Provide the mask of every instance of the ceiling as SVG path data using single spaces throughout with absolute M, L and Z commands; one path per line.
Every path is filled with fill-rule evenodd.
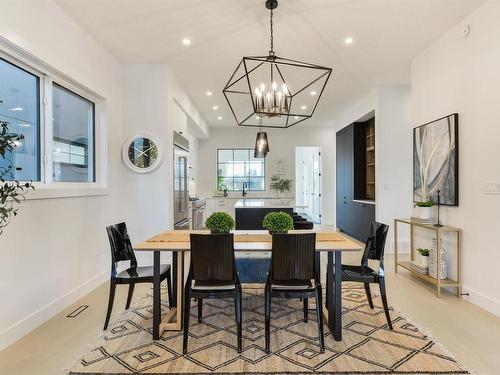
M 268 54 L 269 46 L 269 13 L 261 0 L 56 0 L 65 11 L 122 63 L 168 63 L 210 126 L 235 126 L 235 122 L 222 94 L 222 89 L 243 56 Z M 335 113 L 375 86 L 381 84 L 402 84 L 410 82 L 410 60 L 449 29 L 482 4 L 485 0 L 281 0 L 274 17 L 275 51 L 278 56 L 309 62 L 333 68 L 333 73 L 313 118 L 303 123 L 321 126 L 332 125 Z M 190 38 L 191 46 L 183 46 L 182 38 Z M 348 36 L 355 41 L 350 45 L 343 43 Z M 214 93 L 210 98 L 205 94 L 208 89 Z

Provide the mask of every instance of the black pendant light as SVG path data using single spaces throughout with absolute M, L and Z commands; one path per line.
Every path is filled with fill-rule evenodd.
M 260 130 L 257 134 L 255 145 L 254 153 L 254 157 L 257 158 L 265 158 L 267 154 L 269 151 L 269 145 L 267 137 L 267 133 Z
M 265 5 L 270 11 L 270 50 L 267 56 L 244 57 L 239 64 L 224 88 L 223 92 L 238 125 L 243 126 L 287 128 L 312 117 L 333 69 L 317 65 L 279 57 L 275 53 L 273 35 L 273 12 L 278 6 L 278 0 L 266 0 Z

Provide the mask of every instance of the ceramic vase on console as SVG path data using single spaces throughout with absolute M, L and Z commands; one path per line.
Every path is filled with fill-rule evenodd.
M 417 207 L 418 209 L 418 218 L 422 220 L 423 221 L 430 222 L 430 221 L 432 214 L 432 207 Z

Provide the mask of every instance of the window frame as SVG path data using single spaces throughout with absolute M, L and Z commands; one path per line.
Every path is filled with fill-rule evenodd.
M 216 186 L 216 190 L 219 191 L 217 182 L 219 178 L 219 151 L 229 151 L 227 150 L 233 151 L 233 159 L 232 161 L 234 165 L 234 151 L 241 150 L 245 150 L 250 152 L 248 153 L 254 152 L 253 148 L 247 147 L 232 147 L 234 148 L 220 147 L 222 148 L 217 148 L 216 153 L 216 180 L 215 182 Z M 245 191 L 258 192 L 265 192 L 267 187 L 266 182 L 266 161 L 264 157 L 262 161 L 263 165 L 264 176 L 254 176 L 263 179 L 264 183 L 264 188 L 259 190 L 251 189 L 245 189 Z M 243 191 L 241 190 L 236 190 L 228 190 L 228 192 L 232 192 Z M 233 185 L 234 183 L 234 171 L 233 173 Z M 249 158 L 248 163 L 252 162 Z M 248 179 L 252 178 L 249 174 Z
M 39 135 L 39 169 L 40 181 L 32 181 L 35 189 L 26 195 L 26 199 L 37 199 L 102 195 L 109 195 L 107 161 L 108 163 L 106 129 L 106 100 L 95 92 L 16 46 L 0 38 L 0 58 L 32 74 L 36 75 L 39 79 L 39 120 L 40 124 Z M 53 165 L 52 161 L 53 151 L 53 126 L 52 122 L 53 106 L 53 87 L 54 83 L 65 89 L 73 92 L 94 104 L 94 130 L 93 134 L 94 140 L 94 182 L 58 182 L 53 180 Z

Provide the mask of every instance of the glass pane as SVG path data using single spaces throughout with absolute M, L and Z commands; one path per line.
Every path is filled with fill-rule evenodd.
M 233 164 L 231 163 L 219 163 L 218 166 L 218 176 L 221 177 L 232 177 L 233 175 Z
M 219 181 L 219 190 L 224 190 L 225 188 L 229 191 L 230 191 L 234 190 L 233 179 L 234 178 L 220 178 Z
M 94 104 L 88 100 L 61 86 L 54 84 L 53 89 L 53 175 L 54 181 L 63 182 L 95 182 L 94 161 L 94 129 L 95 125 L 94 118 Z
M 248 163 L 235 163 L 234 166 L 234 176 L 237 177 L 248 177 Z
M 221 162 L 233 161 L 233 150 L 218 150 L 218 161 Z
M 247 182 L 247 185 L 246 190 L 250 190 L 248 188 L 248 178 L 236 178 L 235 176 L 234 180 L 234 184 L 233 189 L 235 191 L 241 191 L 243 188 L 243 182 Z
M 261 177 L 251 177 L 249 181 L 249 186 L 248 190 L 262 191 L 265 190 L 265 178 Z
M 263 177 L 264 175 L 264 164 L 261 160 L 260 162 L 250 162 L 249 168 L 249 172 L 250 176 L 256 176 Z
M 245 162 L 249 160 L 249 150 L 247 149 L 235 149 L 234 152 L 234 160 L 235 162 L 239 162 L 243 161 Z
M 8 128 L 10 132 L 23 135 L 24 139 L 18 142 L 14 151 L 5 155 L 5 159 L 0 157 L 0 168 L 5 168 L 10 165 L 14 165 L 13 178 L 19 180 L 28 180 L 40 181 L 40 151 L 39 147 L 40 139 L 39 102 L 39 78 L 32 74 L 0 58 L 0 100 L 4 103 L 0 103 L 0 120 L 8 123 Z M 3 177 L 9 179 L 7 175 Z

